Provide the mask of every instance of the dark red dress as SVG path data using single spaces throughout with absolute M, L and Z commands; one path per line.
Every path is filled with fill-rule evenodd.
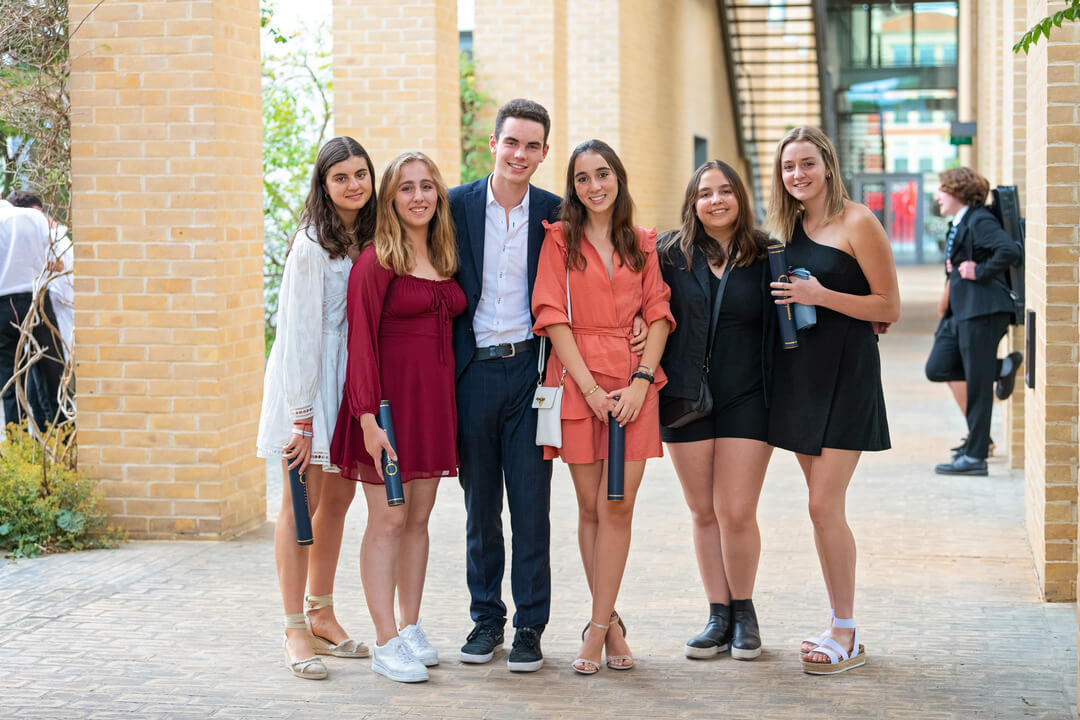
M 465 295 L 455 280 L 436 281 L 408 275 L 399 276 L 379 263 L 373 246 L 363 251 L 350 272 L 347 297 L 348 357 L 343 396 L 329 454 L 345 478 L 380 484 L 372 459 L 365 448 L 360 418 L 365 413 L 376 414 L 381 400 L 389 400 L 393 418 L 397 454 L 402 480 L 457 475 L 458 460 L 456 444 L 456 406 L 454 390 L 454 358 L 451 336 L 451 319 L 466 309 Z

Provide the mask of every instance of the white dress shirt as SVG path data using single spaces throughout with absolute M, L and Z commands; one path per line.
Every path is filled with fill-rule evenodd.
M 38 278 L 44 272 L 47 262 L 50 244 L 50 230 L 48 222 L 43 213 L 36 209 L 15 207 L 5 201 L 0 200 L 0 296 L 33 292 Z
M 528 240 L 529 192 L 525 193 L 522 202 L 508 212 L 494 199 L 489 177 L 487 188 L 483 259 L 482 292 L 473 319 L 473 326 L 477 347 L 518 342 L 532 337 L 532 323 L 528 279 Z

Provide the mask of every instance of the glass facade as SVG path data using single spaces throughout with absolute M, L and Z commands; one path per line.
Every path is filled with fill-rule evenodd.
M 827 6 L 828 50 L 827 65 L 832 83 L 836 142 L 844 178 L 855 199 L 868 205 L 885 223 L 898 263 L 917 263 L 941 261 L 940 241 L 944 236 L 945 224 L 933 199 L 938 173 L 958 163 L 956 147 L 950 144 L 949 127 L 957 118 L 957 2 L 851 2 L 847 0 L 830 0 Z

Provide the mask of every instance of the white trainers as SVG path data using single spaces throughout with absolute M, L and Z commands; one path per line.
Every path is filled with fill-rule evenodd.
M 423 663 L 419 661 L 410 649 L 407 643 L 399 636 L 395 636 L 382 646 L 375 644 L 372 653 L 372 670 L 395 681 L 408 683 L 425 681 L 429 680 L 429 675 Z
M 418 618 L 417 624 L 407 626 L 399 631 L 399 635 L 404 641 L 417 659 L 426 666 L 430 667 L 439 664 L 437 650 L 429 643 L 424 632 L 421 627 L 421 622 Z

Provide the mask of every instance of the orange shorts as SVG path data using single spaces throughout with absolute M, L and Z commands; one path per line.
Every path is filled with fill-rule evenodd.
M 581 419 L 562 419 L 562 448 L 544 447 L 544 459 L 562 458 L 566 464 L 586 464 L 608 459 L 608 427 L 594 416 Z M 634 461 L 663 456 L 658 410 L 658 393 L 655 387 L 650 387 L 637 419 L 626 426 L 626 444 L 625 461 Z

